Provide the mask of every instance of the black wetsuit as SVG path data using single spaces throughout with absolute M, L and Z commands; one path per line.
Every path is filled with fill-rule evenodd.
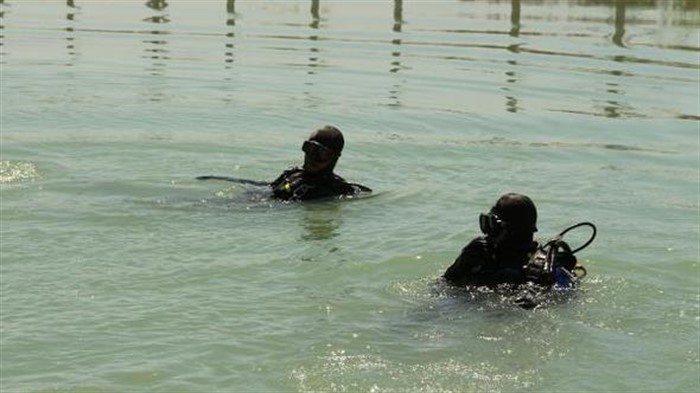
M 361 185 L 349 183 L 339 176 L 332 173 L 328 173 L 317 175 L 310 174 L 297 167 L 285 171 L 275 180 L 270 185 L 273 192 L 273 197 L 277 199 L 293 201 L 345 196 L 352 196 L 362 192 L 371 192 L 371 189 Z
M 447 269 L 443 276 L 447 283 L 456 286 L 487 286 L 492 287 L 502 284 L 518 285 L 530 281 L 541 281 L 533 276 L 524 269 L 537 247 L 537 242 L 528 242 L 515 245 L 497 247 L 487 236 L 481 236 L 472 240 L 462 251 L 451 266 Z

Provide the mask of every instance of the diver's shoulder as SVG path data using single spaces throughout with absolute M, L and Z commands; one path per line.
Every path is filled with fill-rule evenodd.
M 281 173 L 280 177 L 283 178 L 289 178 L 295 176 L 303 176 L 305 172 L 302 168 L 294 166 L 295 167 L 290 167 Z
M 297 167 L 289 167 L 289 168 L 285 170 L 276 178 L 271 183 L 270 181 L 270 185 L 274 188 L 289 180 L 289 178 L 296 175 L 296 176 L 303 171 L 301 168 Z
M 485 249 L 490 246 L 490 242 L 486 236 L 480 235 L 470 240 L 464 248 L 464 250 L 481 250 Z
M 337 184 L 341 185 L 346 188 L 351 189 L 355 193 L 371 193 L 372 189 L 368 187 L 358 183 L 349 182 L 341 176 L 335 173 L 332 174 L 333 181 Z

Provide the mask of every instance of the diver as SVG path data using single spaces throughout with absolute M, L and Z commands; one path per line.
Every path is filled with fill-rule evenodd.
M 269 184 L 272 189 L 272 197 L 279 200 L 292 201 L 302 201 L 322 198 L 337 197 L 348 197 L 355 196 L 361 193 L 372 193 L 371 189 L 361 185 L 347 182 L 333 172 L 344 146 L 344 139 L 340 130 L 332 126 L 326 126 L 318 130 L 314 131 L 302 146 L 302 150 L 305 154 L 303 167 L 294 167 L 285 171 L 276 179 Z
M 475 238 L 465 246 L 454 262 L 444 273 L 443 278 L 450 285 L 460 287 L 485 287 L 495 288 L 503 285 L 516 286 L 528 283 L 535 284 L 544 288 L 561 287 L 572 288 L 579 277 L 585 276 L 585 269 L 578 264 L 574 253 L 589 244 L 595 235 L 595 227 L 589 223 L 578 224 L 561 233 L 558 237 L 542 245 L 538 244 L 534 239 L 534 234 L 537 230 L 537 210 L 531 199 L 525 195 L 514 193 L 508 193 L 501 196 L 488 213 L 482 213 L 479 218 L 480 228 L 484 235 Z M 570 248 L 561 238 L 566 231 L 582 225 L 590 225 L 594 231 L 593 237 L 583 246 L 572 252 Z
M 323 198 L 342 197 L 352 197 L 364 193 L 371 193 L 372 189 L 359 184 L 349 183 L 333 172 L 344 146 L 344 138 L 340 130 L 332 126 L 326 126 L 313 132 L 308 139 L 301 145 L 305 155 L 303 167 L 294 167 L 285 171 L 272 182 L 253 180 L 227 176 L 214 175 L 196 176 L 197 180 L 221 180 L 259 187 L 269 188 L 271 192 L 269 198 L 285 201 L 303 201 Z

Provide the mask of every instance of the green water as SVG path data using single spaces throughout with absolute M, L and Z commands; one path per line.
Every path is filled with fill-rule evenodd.
M 210 392 L 276 391 L 405 392 L 699 392 L 700 382 L 700 14 L 697 1 L 297 1 L 293 2 L 213 1 L 6 1 L 1 2 L 0 302 L 0 389 L 4 392 Z M 538 237 L 544 240 L 580 220 L 598 225 L 598 239 L 578 255 L 590 272 L 577 294 L 528 312 L 489 295 L 474 300 L 436 291 L 433 284 L 478 230 L 478 215 L 508 190 L 529 194 L 539 207 Z M 230 183 L 194 180 L 197 175 L 216 174 L 268 181 L 302 159 L 301 143 L 316 127 L 333 123 L 345 133 L 346 147 L 336 171 L 347 179 L 374 188 L 374 196 L 357 200 L 284 205 L 259 199 L 260 190 Z M 586 233 L 573 233 L 572 242 L 585 240 Z

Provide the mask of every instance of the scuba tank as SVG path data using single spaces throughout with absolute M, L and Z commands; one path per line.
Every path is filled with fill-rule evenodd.
M 585 268 L 578 263 L 574 254 L 590 245 L 595 238 L 597 233 L 596 226 L 589 222 L 582 222 L 565 229 L 556 236 L 538 247 L 528 263 L 525 267 L 526 276 L 532 281 L 536 283 L 557 289 L 570 289 L 575 287 L 582 278 L 586 276 L 587 272 Z M 563 236 L 570 231 L 583 226 L 591 227 L 592 231 L 592 235 L 583 245 L 573 250 L 570 247 L 563 239 Z

